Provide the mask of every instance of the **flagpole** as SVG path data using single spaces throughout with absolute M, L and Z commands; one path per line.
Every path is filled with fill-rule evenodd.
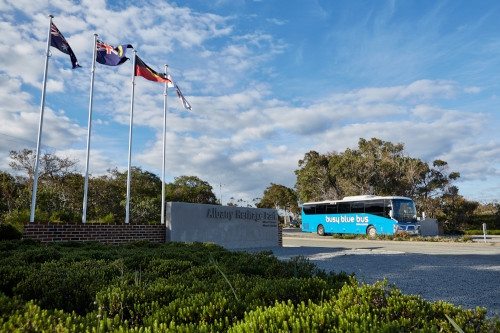
M 40 111 L 38 132 L 36 154 L 34 176 L 32 192 L 31 208 L 30 213 L 30 223 L 34 223 L 35 216 L 36 202 L 36 198 L 38 183 L 39 162 L 40 150 L 42 131 L 45 100 L 46 87 L 47 79 L 48 63 L 50 55 L 51 35 L 51 30 L 53 15 L 49 15 L 49 23 L 47 41 L 46 51 L 46 55 L 43 79 L 41 101 Z
M 84 192 L 83 202 L 82 219 L 82 223 L 85 224 L 86 222 L 87 211 L 88 191 L 89 166 L 90 143 L 91 131 L 92 110 L 93 104 L 93 93 L 95 72 L 96 52 L 96 46 L 98 34 L 94 34 L 94 38 L 93 57 L 91 71 L 91 79 L 90 92 L 89 105 L 88 124 L 87 139 L 86 162 L 85 169 Z
M 130 219 L 130 194 L 131 172 L 131 160 L 132 138 L 133 112 L 134 104 L 135 79 L 135 72 L 136 54 L 137 52 L 134 48 L 133 72 L 132 78 L 131 99 L 130 119 L 129 134 L 128 164 L 127 182 L 126 205 L 126 210 L 125 223 L 128 224 Z
M 162 164 L 162 184 L 161 217 L 161 224 L 165 224 L 165 188 L 165 184 L 166 150 L 166 130 L 167 122 L 166 118 L 167 114 L 167 109 L 168 87 L 168 82 L 165 82 L 164 95 L 164 114 L 163 116 L 164 120 L 163 127 L 163 146 L 162 157 L 163 155 Z M 168 74 L 167 72 L 169 66 L 165 63 L 165 74 L 168 78 Z

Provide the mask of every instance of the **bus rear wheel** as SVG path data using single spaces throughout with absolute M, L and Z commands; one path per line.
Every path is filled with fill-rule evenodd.
M 370 238 L 372 239 L 376 238 L 377 235 L 377 231 L 375 227 L 373 226 L 369 226 L 367 229 L 366 233 L 369 237 Z
M 324 226 L 320 224 L 319 226 L 318 224 L 317 230 L 317 234 L 321 236 L 324 236 L 325 234 Z

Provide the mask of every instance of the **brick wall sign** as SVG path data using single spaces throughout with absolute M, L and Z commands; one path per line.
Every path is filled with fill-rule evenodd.
M 79 242 L 90 241 L 95 241 L 110 244 L 121 244 L 136 241 L 148 241 L 156 243 L 162 243 L 166 241 L 165 226 L 160 224 L 152 225 L 144 225 L 124 224 L 120 225 L 86 224 L 50 224 L 28 223 L 25 227 L 23 238 L 37 240 L 43 242 L 60 242 L 75 241 Z

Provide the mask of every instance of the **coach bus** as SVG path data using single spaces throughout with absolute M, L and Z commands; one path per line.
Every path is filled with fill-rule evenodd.
M 373 238 L 378 234 L 387 235 L 393 235 L 397 233 L 405 232 L 409 234 L 416 235 L 420 234 L 420 227 L 417 220 L 415 204 L 412 199 L 406 197 L 392 196 L 384 196 L 365 195 L 346 197 L 341 200 L 332 201 L 310 202 L 302 204 L 302 232 L 315 232 L 320 235 L 331 234 L 335 233 L 342 234 L 365 234 Z

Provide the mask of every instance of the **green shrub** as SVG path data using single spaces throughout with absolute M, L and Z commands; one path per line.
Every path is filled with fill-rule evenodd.
M 14 226 L 22 231 L 24 224 L 28 223 L 30 219 L 30 209 L 24 210 L 14 210 L 3 215 L 5 225 L 6 223 Z M 36 209 L 35 214 L 35 221 L 40 222 L 49 222 L 49 215 L 45 212 Z
M 55 211 L 50 215 L 49 222 L 56 223 L 62 223 L 60 222 L 69 223 L 74 222 L 78 220 L 78 216 L 76 216 L 73 212 L 67 211 Z
M 120 246 L 110 246 L 94 243 L 42 244 L 24 240 L 0 242 L 0 322 L 0 332 L 22 331 L 71 332 L 322 332 L 377 332 L 381 331 L 398 332 L 455 332 L 446 316 L 450 317 L 466 332 L 500 332 L 500 319 L 487 319 L 485 309 L 465 310 L 444 302 L 430 303 L 417 296 L 405 295 L 381 282 L 374 285 L 359 285 L 353 277 L 321 271 L 303 257 L 284 262 L 278 260 L 268 252 L 255 254 L 232 252 L 211 244 L 188 244 L 170 243 L 161 245 L 143 242 Z
M 44 263 L 39 267 L 31 268 L 29 273 L 14 289 L 14 293 L 26 300 L 36 300 L 43 308 L 62 309 L 66 311 L 75 311 L 79 313 L 84 313 L 92 309 L 96 293 L 111 282 L 115 278 L 119 276 L 121 271 L 119 265 L 112 263 L 107 263 L 101 260 L 87 260 L 79 262 L 49 261 Z
M 479 230 L 466 230 L 465 233 L 467 235 L 483 235 L 483 230 L 481 230 L 477 229 Z M 500 230 L 492 229 L 494 230 L 486 230 L 486 234 L 489 235 L 500 235 Z
M 0 292 L 10 296 L 14 296 L 14 289 L 17 285 L 21 281 L 25 280 L 29 274 L 31 269 L 29 265 L 27 265 L 21 261 L 14 258 L 6 258 L 4 259 L 0 259 Z
M 180 274 L 187 271 L 193 267 L 193 263 L 191 261 L 185 260 L 165 259 L 155 258 L 150 260 L 146 267 L 145 266 L 144 279 L 153 281 L 159 278 L 167 278 L 173 275 Z
M 407 233 L 399 233 L 395 235 L 377 235 L 376 240 L 404 241 L 415 241 L 438 242 L 472 242 L 472 238 L 466 235 L 464 237 L 463 233 L 459 235 L 458 234 L 446 236 L 423 236 L 411 235 Z M 373 240 L 366 235 L 346 234 L 334 234 L 332 238 L 341 239 L 368 239 Z
M 14 227 L 21 232 L 24 230 L 24 224 L 28 223 L 30 219 L 30 211 L 28 210 L 23 210 L 21 211 L 15 210 L 9 212 L 4 214 L 3 217 L 4 222 L 6 225 L 10 225 Z
M 23 234 L 22 233 L 19 229 L 14 226 L 10 224 L 0 224 L 0 241 L 21 239 Z
M 106 215 L 100 218 L 99 218 L 98 222 L 104 224 L 111 224 L 115 223 L 115 217 L 113 213 L 110 213 Z
M 433 332 L 454 332 L 453 328 L 445 317 L 445 313 L 452 317 L 465 332 L 492 332 L 500 327 L 500 322 L 496 320 L 486 320 L 484 310 L 462 310 L 444 302 L 430 303 L 417 296 L 410 296 L 402 295 L 397 289 L 386 289 L 385 284 L 366 285 L 348 284 L 343 287 L 338 294 L 321 303 L 311 301 L 293 302 L 278 302 L 272 306 L 260 307 L 246 313 L 243 318 L 230 328 L 227 332 L 376 332 L 412 332 L 416 331 Z

